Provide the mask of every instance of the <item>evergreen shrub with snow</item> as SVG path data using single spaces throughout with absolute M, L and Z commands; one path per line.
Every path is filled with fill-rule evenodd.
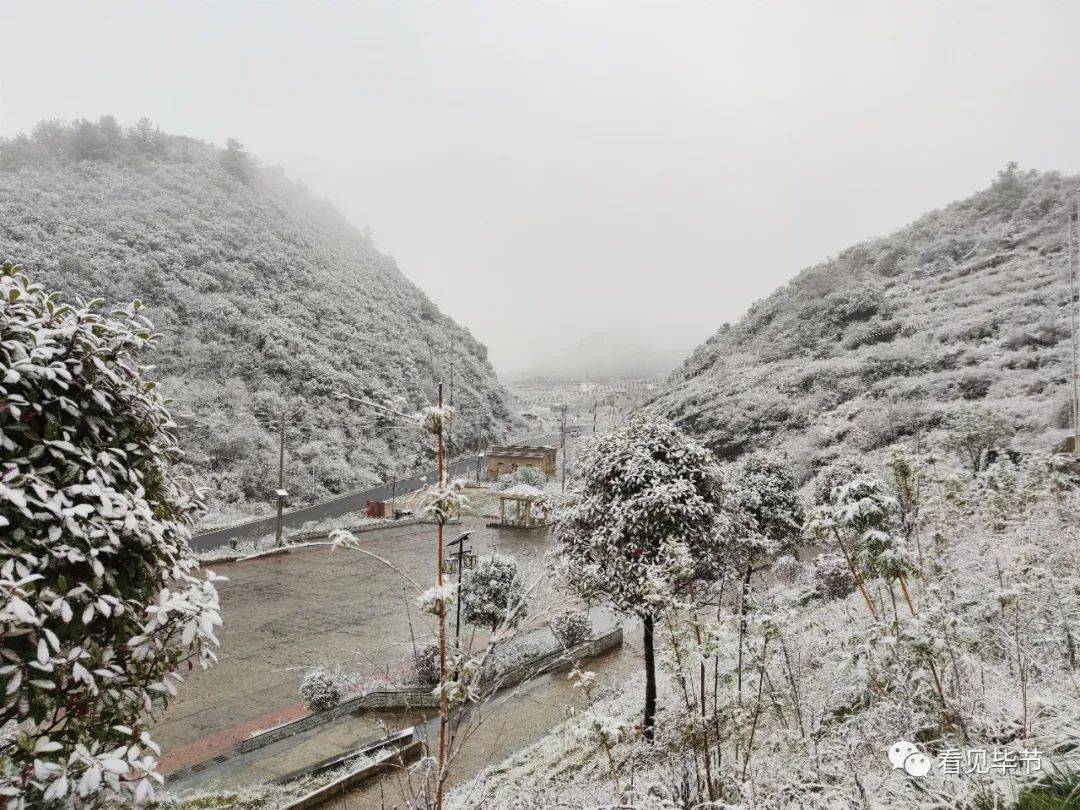
M 954 452 L 963 464 L 975 475 L 984 470 L 989 462 L 988 456 L 991 450 L 1006 446 L 1015 432 L 1011 424 L 1004 418 L 985 408 L 971 408 L 953 412 L 948 419 L 949 434 L 945 446 Z
M 470 624 L 490 628 L 493 632 L 501 625 L 515 627 L 527 613 L 525 601 L 525 583 L 516 560 L 509 556 L 496 553 L 479 561 L 475 569 L 463 581 L 461 590 L 462 606 L 462 618 Z
M 587 611 L 561 613 L 551 620 L 551 628 L 558 641 L 567 648 L 573 647 L 591 638 L 593 634 L 593 627 Z
M 312 713 L 324 711 L 338 705 L 342 700 L 345 694 L 346 688 L 345 680 L 340 674 L 320 666 L 309 669 L 300 683 L 299 695 L 306 708 Z
M 751 518 L 753 542 L 744 543 L 744 550 L 752 559 L 763 554 L 773 555 L 791 552 L 797 545 L 803 532 L 804 512 L 798 493 L 798 481 L 790 462 L 782 456 L 758 451 L 743 457 L 733 465 L 731 476 L 732 491 L 746 514 Z
M 174 472 L 179 456 L 168 411 L 139 362 L 154 341 L 149 323 L 138 314 L 139 302 L 109 316 L 97 313 L 97 302 L 67 304 L 30 282 L 21 269 L 5 262 L 0 268 L 0 698 L 0 726 L 10 729 L 0 740 L 0 796 L 7 796 L 10 808 L 47 806 L 54 801 L 90 805 L 107 793 L 134 803 L 151 797 L 160 778 L 155 770 L 159 749 L 148 733 L 151 715 L 175 695 L 181 671 L 213 664 L 220 610 L 212 572 L 201 580 L 187 539 L 201 504 L 197 492 Z
M 531 467 L 520 467 L 512 473 L 509 473 L 499 477 L 498 482 L 498 490 L 503 491 L 507 490 L 518 484 L 526 484 L 542 490 L 546 487 L 548 480 L 542 471 L 536 469 Z

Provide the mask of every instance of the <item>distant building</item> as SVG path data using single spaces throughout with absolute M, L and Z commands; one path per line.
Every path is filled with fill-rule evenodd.
M 557 448 L 550 446 L 507 445 L 509 446 L 493 446 L 486 454 L 486 472 L 489 477 L 498 477 L 515 471 L 520 468 L 529 467 L 541 471 L 547 478 L 553 478 L 556 474 L 556 460 Z

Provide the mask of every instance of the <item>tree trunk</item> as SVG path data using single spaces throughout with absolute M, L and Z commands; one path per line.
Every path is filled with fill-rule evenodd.
M 656 693 L 654 647 L 654 624 L 652 615 L 645 615 L 643 619 L 644 651 L 645 673 L 645 705 L 643 727 L 644 739 L 649 743 L 653 742 L 656 707 Z

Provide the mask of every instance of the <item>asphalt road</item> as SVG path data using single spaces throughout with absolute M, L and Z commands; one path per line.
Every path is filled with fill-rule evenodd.
M 328 519 L 364 510 L 368 500 L 378 501 L 391 499 L 393 488 L 399 494 L 420 489 L 423 484 L 421 479 L 426 477 L 428 482 L 434 482 L 438 471 L 434 469 L 426 473 L 397 481 L 394 487 L 388 482 L 368 490 L 346 494 L 330 500 L 285 512 L 282 521 L 284 529 L 297 529 L 307 522 Z M 231 539 L 244 539 L 263 536 L 276 531 L 276 515 L 270 515 L 251 521 L 198 534 L 191 539 L 191 547 L 197 551 L 205 551 L 227 545 Z M 476 473 L 477 461 L 474 455 L 448 464 L 447 477 L 464 477 L 474 481 Z M 556 434 L 529 439 L 528 443 L 538 445 L 556 443 L 560 437 Z

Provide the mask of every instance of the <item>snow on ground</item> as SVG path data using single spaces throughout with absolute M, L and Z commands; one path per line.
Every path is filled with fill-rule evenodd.
M 709 718 L 712 772 L 719 787 L 716 807 L 1010 807 L 1038 779 L 1070 789 L 1077 785 L 1080 705 L 1076 641 L 1080 618 L 1080 498 L 1060 466 L 1045 458 L 994 465 L 976 479 L 945 460 L 921 457 L 919 569 L 909 577 L 914 617 L 898 589 L 879 579 L 866 584 L 881 620 L 876 622 L 859 591 L 834 599 L 823 593 L 812 564 L 802 563 L 791 584 L 762 587 L 751 596 L 740 696 L 737 663 L 738 623 L 728 596 L 718 624 L 708 625 L 719 657 L 704 655 L 709 710 L 716 689 L 718 713 Z M 680 668 L 658 627 L 658 644 L 668 672 L 661 679 L 657 743 L 646 747 L 638 737 L 643 691 L 641 676 L 627 683 L 593 683 L 591 705 L 545 738 L 483 772 L 453 795 L 452 807 L 597 807 L 617 804 L 620 798 L 636 807 L 683 807 L 679 797 L 693 797 L 705 762 L 695 754 L 697 660 L 693 648 Z M 900 741 L 913 744 L 916 757 L 893 768 L 886 750 Z M 685 700 L 678 676 L 687 678 L 691 687 Z M 685 643 L 684 617 L 673 619 Z M 609 760 L 601 740 L 611 742 Z M 919 775 L 923 760 L 931 771 Z

